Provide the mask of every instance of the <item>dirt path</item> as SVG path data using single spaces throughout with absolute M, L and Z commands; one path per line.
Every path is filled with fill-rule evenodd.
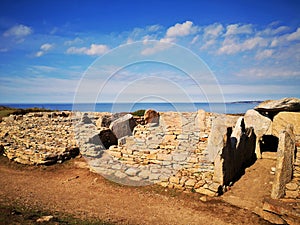
M 262 213 L 263 202 L 264 197 L 270 197 L 271 193 L 272 186 L 272 182 L 274 179 L 274 175 L 271 174 L 271 167 L 275 167 L 277 161 L 270 159 L 258 159 L 252 167 L 247 168 L 245 174 L 233 186 L 230 191 L 225 193 L 222 197 L 223 200 L 239 207 L 248 209 L 258 214 Z
M 83 159 L 75 159 L 61 165 L 57 165 L 46 167 L 31 167 L 19 165 L 9 162 L 5 157 L 0 157 L 0 203 L 3 205 L 11 205 L 16 204 L 48 211 L 66 213 L 82 219 L 94 218 L 119 224 L 234 224 L 270 224 L 249 211 L 232 206 L 219 200 L 214 199 L 204 202 L 199 200 L 200 195 L 194 194 L 179 193 L 156 186 L 140 187 L 128 187 L 115 184 L 103 179 L 100 175 L 91 173 L 86 169 L 77 168 L 75 164 Z

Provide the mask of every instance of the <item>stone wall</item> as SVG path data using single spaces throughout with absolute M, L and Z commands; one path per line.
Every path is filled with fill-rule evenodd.
M 44 112 L 42 113 L 30 113 L 25 115 L 11 116 L 3 118 L 3 120 L 0 124 L 0 145 L 2 145 L 4 149 L 4 154 L 10 159 L 19 163 L 32 165 L 51 164 L 64 161 L 79 154 L 79 148 L 74 138 L 71 114 L 68 112 L 62 112 L 48 113 Z
M 213 121 L 217 118 L 222 117 L 224 122 L 231 125 L 235 123 L 238 117 L 229 115 L 227 121 L 223 115 L 206 113 L 202 110 L 194 113 L 178 113 L 174 112 L 160 113 L 159 124 L 137 125 L 133 131 L 133 135 L 119 139 L 119 146 L 111 146 L 108 150 L 104 150 L 101 158 L 89 160 L 93 170 L 115 181 L 126 184 L 137 185 L 142 185 L 146 183 L 156 183 L 166 187 L 192 191 L 208 195 L 215 195 L 220 189 L 220 183 L 213 181 L 214 167 L 214 163 L 208 159 L 208 153 L 207 142 Z

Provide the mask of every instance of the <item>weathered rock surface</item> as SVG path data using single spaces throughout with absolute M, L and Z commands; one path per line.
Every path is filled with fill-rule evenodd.
M 261 155 L 260 142 L 262 139 L 263 135 L 268 135 L 272 134 L 272 122 L 269 118 L 262 115 L 258 112 L 252 109 L 247 111 L 244 117 L 245 127 L 252 127 L 254 128 L 254 132 L 256 136 L 256 146 L 255 151 L 257 158 L 261 158 Z
M 244 120 L 246 128 L 247 127 L 253 127 L 254 129 L 254 131 L 258 139 L 259 139 L 264 135 L 270 135 L 271 133 L 272 123 L 271 119 L 268 118 L 262 115 L 256 111 L 252 109 L 250 110 L 248 110 L 244 116 Z
M 293 132 L 292 126 L 288 126 L 286 129 L 279 134 L 279 143 L 277 153 L 277 159 L 275 177 L 272 189 L 271 197 L 275 199 L 277 199 L 283 197 L 285 193 L 285 188 L 286 184 L 290 182 L 292 180 L 293 170 L 294 159 L 295 147 L 295 140 Z
M 136 123 L 131 114 L 126 114 L 126 115 L 114 121 L 110 124 L 110 129 L 115 135 L 118 139 L 119 139 L 126 136 L 131 136 L 133 130 L 136 125 Z
M 300 144 L 300 112 L 280 112 L 274 117 L 272 125 L 272 134 L 278 137 L 280 132 L 283 130 L 285 130 L 289 124 L 293 125 L 293 132 L 295 136 L 297 142 Z
M 290 111 L 296 112 L 300 111 L 300 99 L 296 98 L 282 98 L 284 99 L 276 100 L 268 100 L 261 103 L 259 105 L 255 107 L 255 111 L 256 110 L 260 112 L 271 112 Z
M 96 122 L 97 129 L 98 128 L 104 127 L 109 128 L 110 125 L 112 121 L 113 117 L 114 116 L 110 113 L 102 113 Z
M 159 113 L 157 111 L 150 109 L 149 109 L 145 111 L 144 118 L 146 124 L 152 123 L 157 124 L 158 124 L 159 120 Z
M 215 159 L 214 180 L 219 182 L 222 186 L 223 184 L 227 186 L 232 182 L 236 181 L 243 173 L 245 168 L 253 164 L 256 158 L 255 153 L 255 140 L 256 138 L 252 128 L 247 128 L 244 132 L 243 124 L 235 126 L 240 128 L 242 132 L 235 132 L 236 136 L 232 135 L 232 128 L 227 128 L 227 132 L 224 138 L 224 142 L 223 146 Z M 240 120 L 241 123 L 244 120 Z
M 114 145 L 118 145 L 118 140 L 116 136 L 114 134 L 110 129 L 104 129 L 100 131 L 99 136 L 100 139 L 105 148 L 107 149 L 111 146 Z
M 224 119 L 222 118 L 218 118 L 213 121 L 211 132 L 208 138 L 208 143 L 207 147 L 208 155 L 208 160 L 212 162 L 214 162 L 216 157 L 220 153 L 224 146 L 225 145 L 224 142 L 227 132 L 227 127 L 224 123 Z

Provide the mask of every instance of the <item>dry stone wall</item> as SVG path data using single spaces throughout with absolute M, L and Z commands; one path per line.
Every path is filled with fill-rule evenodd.
M 4 118 L 0 125 L 0 145 L 2 145 L 4 149 L 4 154 L 10 159 L 19 163 L 33 165 L 51 164 L 64 161 L 79 154 L 79 149 L 74 137 L 71 116 L 69 112 L 62 112 L 56 113 L 30 113 L 25 115 L 11 116 Z
M 137 125 L 133 131 L 133 135 L 121 138 L 118 146 L 111 146 L 108 150 L 104 150 L 101 158 L 94 159 L 90 158 L 90 164 L 93 170 L 115 181 L 127 184 L 140 185 L 151 183 L 156 183 L 166 187 L 174 188 L 182 190 L 190 190 L 209 195 L 214 195 L 220 190 L 220 184 L 213 181 L 214 165 L 208 158 L 207 142 L 211 127 L 212 121 L 221 115 L 207 113 L 202 110 L 194 113 L 180 113 L 172 112 L 160 113 L 159 124 L 153 123 L 145 125 Z M 237 117 L 230 116 L 230 123 L 234 124 Z

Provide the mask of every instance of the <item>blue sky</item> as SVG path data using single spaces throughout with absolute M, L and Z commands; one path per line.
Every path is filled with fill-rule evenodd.
M 112 1 L 62 1 L 30 0 L 17 1 L 1 0 L 0 5 L 0 103 L 41 102 L 72 102 L 80 87 L 80 81 L 86 80 L 84 101 L 95 101 L 93 93 L 98 93 L 96 101 L 139 101 L 143 100 L 176 101 L 197 101 L 220 100 L 212 96 L 220 90 L 225 101 L 277 99 L 284 97 L 300 97 L 300 1 L 213 1 Z M 131 54 L 140 54 L 141 58 L 157 56 L 172 57 L 175 53 L 179 63 L 183 62 L 186 67 L 192 66 L 188 60 L 188 56 L 183 57 L 181 52 L 172 51 L 171 43 L 181 46 L 183 52 L 189 51 L 199 57 L 210 70 L 210 76 L 216 79 L 211 83 L 201 77 L 193 79 L 176 65 L 168 65 L 157 62 L 132 63 L 124 68 L 118 68 L 118 49 L 127 46 L 127 58 L 136 58 Z M 115 51 L 115 57 L 104 65 L 102 61 Z M 132 49 L 135 42 L 140 42 L 141 50 Z M 106 73 L 112 75 L 109 81 L 105 80 Z M 149 47 L 151 40 L 158 41 Z M 99 63 L 103 67 L 96 67 Z

